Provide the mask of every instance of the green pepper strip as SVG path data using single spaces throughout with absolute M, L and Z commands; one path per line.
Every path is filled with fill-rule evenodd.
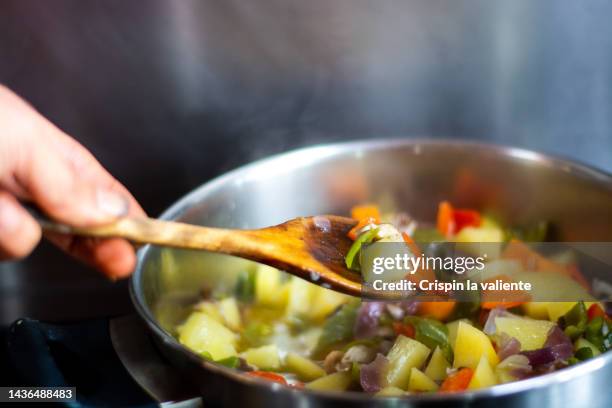
M 588 318 L 586 308 L 584 302 L 580 301 L 568 312 L 565 315 L 561 317 L 560 322 L 564 328 L 564 333 L 573 340 L 576 340 L 581 335 L 585 332 L 587 325 Z
M 362 245 L 370 243 L 375 239 L 379 231 L 379 228 L 373 228 L 359 235 L 352 245 L 347 254 L 345 258 L 346 267 L 352 270 L 360 271 L 360 262 L 359 255 Z
M 405 322 L 412 324 L 415 328 L 415 339 L 429 347 L 431 349 L 435 349 L 436 345 L 440 348 L 448 362 L 452 362 L 454 357 L 452 348 L 449 341 L 448 334 L 448 330 L 445 324 L 434 320 L 412 316 L 405 317 Z

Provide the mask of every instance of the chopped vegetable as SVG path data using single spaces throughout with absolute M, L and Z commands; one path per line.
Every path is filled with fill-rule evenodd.
M 440 347 L 436 347 L 424 372 L 428 377 L 435 381 L 442 381 L 447 375 L 447 371 L 450 367 L 449 363 L 444 356 L 444 354 L 441 350 Z
M 415 327 L 415 339 L 424 344 L 431 349 L 438 347 L 441 349 L 446 359 L 449 361 L 453 361 L 453 350 L 449 341 L 448 328 L 442 323 L 435 320 L 410 316 L 405 319 Z
M 360 231 L 365 227 L 369 225 L 376 225 L 379 221 L 376 219 L 372 217 L 367 217 L 362 219 L 351 229 L 347 235 L 353 240 L 357 239 L 358 236 Z
M 359 205 L 361 206 L 356 206 L 351 209 L 351 217 L 358 221 L 364 219 L 370 218 L 374 219 L 374 223 L 381 223 L 381 218 L 380 211 L 378 207 L 374 205 Z
M 474 372 L 471 368 L 463 368 L 450 375 L 445 379 L 440 388 L 440 391 L 449 392 L 453 392 L 462 391 L 467 389 L 469 385 Z
M 328 318 L 324 324 L 322 333 L 313 353 L 314 356 L 321 356 L 326 354 L 332 347 L 341 343 L 350 341 L 353 336 L 353 328 L 357 317 L 357 313 L 360 303 L 356 300 L 352 300 L 343 305 L 339 310 Z
M 487 357 L 491 365 L 496 365 L 499 360 L 490 340 L 485 333 L 470 325 L 463 322 L 458 322 L 456 339 L 454 347 L 454 356 L 453 367 L 457 368 L 466 367 L 475 369 L 483 355 Z
M 480 360 L 476 368 L 468 385 L 468 389 L 477 389 L 489 387 L 494 385 L 498 383 L 495 372 L 491 366 L 487 357 L 483 355 Z
M 389 363 L 388 359 L 381 354 L 378 354 L 374 360 L 370 363 L 363 365 L 360 370 L 359 381 L 362 388 L 365 392 L 377 392 L 387 386 L 387 379 L 386 375 Z
M 307 381 L 311 381 L 326 375 L 325 370 L 317 364 L 311 360 L 290 351 L 285 358 L 285 368 L 289 371 L 295 373 L 300 380 Z
M 369 230 L 358 236 L 350 248 L 345 258 L 346 267 L 352 270 L 359 271 L 360 269 L 360 263 L 359 254 L 363 245 L 370 243 L 375 239 L 379 231 L 379 228 L 376 228 Z
M 406 337 L 413 338 L 415 337 L 415 330 L 414 326 L 409 323 L 393 322 L 392 325 L 394 332 L 398 335 L 402 335 Z
M 411 369 L 415 367 L 419 368 L 423 365 L 430 353 L 430 349 L 423 344 L 413 339 L 400 335 L 397 338 L 393 346 L 387 356 L 389 363 L 387 375 L 387 381 L 389 385 L 398 387 L 404 389 L 408 387 Z
M 423 316 L 438 320 L 443 321 L 447 320 L 452 313 L 455 307 L 457 302 L 453 301 L 433 301 L 431 302 L 419 302 L 418 313 Z
M 565 333 L 568 336 L 573 340 L 577 339 L 585 331 L 588 319 L 585 305 L 582 301 L 575 304 L 566 314 L 562 316 L 559 322 Z
M 243 353 L 243 357 L 246 359 L 247 363 L 263 370 L 271 370 L 275 371 L 279 369 L 281 365 L 280 363 L 279 352 L 277 346 L 273 344 L 260 347 L 248 349 Z
M 606 317 L 606 314 L 599 304 L 594 303 L 588 308 L 587 313 L 588 320 L 589 322 L 595 318 L 596 317 Z
M 440 386 L 417 368 L 414 367 L 411 369 L 408 387 L 408 391 L 423 392 L 427 392 L 436 391 Z
M 235 346 L 238 338 L 236 334 L 214 319 L 207 315 L 201 312 L 194 312 L 189 317 L 185 323 L 177 329 L 179 334 L 179 342 L 183 344 L 197 353 L 208 352 L 213 360 L 220 360 L 237 354 Z
M 546 320 L 538 320 L 520 317 L 496 317 L 495 322 L 497 329 L 497 334 L 505 333 L 509 336 L 517 339 L 521 345 L 521 350 L 533 350 L 543 347 L 550 331 L 555 324 Z
M 449 202 L 444 201 L 439 204 L 438 210 L 437 221 L 437 229 L 442 236 L 447 237 L 451 237 L 456 231 L 456 226 L 455 221 L 453 215 L 453 208 Z
M 349 388 L 352 382 L 352 377 L 350 372 L 337 372 L 317 379 L 311 382 L 305 384 L 304 388 L 313 390 L 322 391 L 344 391 Z

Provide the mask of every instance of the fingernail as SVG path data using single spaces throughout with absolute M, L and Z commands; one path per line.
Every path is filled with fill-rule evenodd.
M 107 215 L 115 217 L 121 217 L 127 215 L 129 207 L 129 204 L 126 198 L 122 195 L 110 190 L 99 189 L 96 193 L 97 205 L 99 211 Z

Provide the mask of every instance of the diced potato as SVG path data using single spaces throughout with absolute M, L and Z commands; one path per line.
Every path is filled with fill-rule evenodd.
M 295 353 L 289 352 L 285 359 L 285 367 L 287 370 L 296 374 L 301 381 L 311 381 L 321 377 L 325 376 L 326 372 L 323 368 L 311 360 Z
M 493 259 L 498 258 L 501 253 L 502 247 L 502 243 L 504 240 L 504 233 L 500 228 L 492 226 L 483 226 L 479 227 L 464 227 L 452 240 L 456 242 L 461 243 L 460 250 L 477 255 L 487 254 L 488 259 Z M 481 245 L 481 243 L 486 243 L 485 245 Z M 498 245 L 494 243 L 500 243 Z
M 221 300 L 218 304 L 219 311 L 224 321 L 225 325 L 229 328 L 233 330 L 239 330 L 241 326 L 241 318 L 240 313 L 236 299 L 232 297 L 228 297 L 228 298 Z
M 547 304 L 546 302 L 528 302 L 524 304 L 523 303 L 522 308 L 525 314 L 526 315 L 534 319 L 549 319 L 549 314 Z
M 313 290 L 316 286 L 302 279 L 294 278 L 289 281 L 289 292 L 286 313 L 287 316 L 307 316 L 312 304 L 312 298 Z
M 454 346 L 454 358 L 453 367 L 458 368 L 463 367 L 476 368 L 482 356 L 486 356 L 490 364 L 494 366 L 499 362 L 499 360 L 490 340 L 485 333 L 464 322 L 459 322 L 458 325 L 456 338 Z
M 262 370 L 272 370 L 272 371 L 280 369 L 281 364 L 278 349 L 276 345 L 272 344 L 256 348 L 250 348 L 243 353 L 243 357 L 246 359 L 247 363 L 253 365 Z
M 546 307 L 548 311 L 548 319 L 554 322 L 557 322 L 560 317 L 564 315 L 568 312 L 575 306 L 577 302 L 546 302 Z M 598 302 L 592 302 L 585 301 L 585 306 L 588 311 L 590 306 Z
M 455 343 L 457 333 L 457 329 L 460 322 L 462 322 L 471 326 L 472 326 L 472 322 L 468 319 L 458 319 L 460 320 L 453 321 L 446 324 L 448 331 L 448 333 L 449 343 L 453 346 Z
M 387 356 L 389 362 L 387 376 L 387 381 L 389 385 L 404 389 L 408 388 L 411 369 L 415 367 L 419 368 L 423 365 L 430 353 L 430 349 L 421 343 L 413 339 L 399 335 Z
M 435 381 L 441 381 L 446 378 L 447 374 L 447 369 L 450 368 L 450 365 L 444 356 L 442 350 L 438 347 L 436 347 L 424 372 L 429 378 Z
M 324 376 L 306 384 L 303 386 L 307 389 L 322 391 L 343 391 L 347 390 L 350 385 L 352 381 L 352 377 L 350 371 L 345 372 L 338 372 Z
M 286 299 L 279 295 L 282 286 L 281 281 L 281 272 L 275 268 L 265 265 L 258 265 L 255 283 L 255 299 L 258 304 L 271 307 L 281 308 L 285 305 Z
M 468 386 L 468 389 L 477 389 L 489 387 L 497 384 L 498 383 L 495 372 L 491 366 L 487 357 L 483 355 L 480 360 L 476 368 Z
M 200 312 L 194 312 L 188 318 L 186 322 L 177 329 L 179 336 L 179 342 L 197 353 L 207 352 L 211 355 L 212 359 L 217 360 L 237 355 L 235 347 L 238 336 L 216 320 L 204 313 Z
M 425 374 L 421 371 L 415 367 L 411 368 L 408 390 L 411 391 L 415 391 L 426 392 L 435 391 L 439 388 L 438 384 L 431 379 Z
M 322 320 L 329 315 L 341 305 L 346 302 L 349 298 L 347 295 L 328 289 L 321 287 L 315 287 L 313 290 L 311 307 L 308 312 L 308 316 L 311 320 L 318 321 Z
M 528 318 L 516 317 L 497 317 L 495 320 L 496 330 L 497 334 L 505 333 L 510 336 L 516 338 L 521 344 L 521 351 L 538 349 L 542 347 L 546 341 L 549 332 L 556 323 L 546 320 L 537 320 Z
M 217 304 L 210 301 L 201 301 L 194 306 L 194 310 L 205 314 L 212 318 L 220 323 L 224 324 L 224 319 L 219 309 Z
M 599 355 L 602 353 L 601 352 L 593 343 L 581 337 L 574 343 L 574 350 L 578 350 L 582 348 L 586 347 L 591 349 L 594 357 Z
M 374 395 L 384 397 L 399 397 L 405 395 L 406 393 L 405 391 L 399 388 L 391 386 L 389 386 L 382 389 Z

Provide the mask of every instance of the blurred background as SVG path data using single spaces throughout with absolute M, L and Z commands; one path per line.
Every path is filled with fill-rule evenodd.
M 458 0 L 378 1 L 356 0 L 179 1 L 65 0 L 5 0 L 0 3 L 0 80 L 32 103 L 42 113 L 89 148 L 111 172 L 131 190 L 150 215 L 157 215 L 183 194 L 219 174 L 253 160 L 301 146 L 360 138 L 415 137 L 469 139 L 524 147 L 566 156 L 612 172 L 612 3 L 602 0 L 584 2 L 553 0 Z M 126 313 L 131 308 L 125 283 L 113 284 L 46 245 L 24 262 L 0 264 L 0 324 L 6 324 L 23 315 L 56 322 Z

